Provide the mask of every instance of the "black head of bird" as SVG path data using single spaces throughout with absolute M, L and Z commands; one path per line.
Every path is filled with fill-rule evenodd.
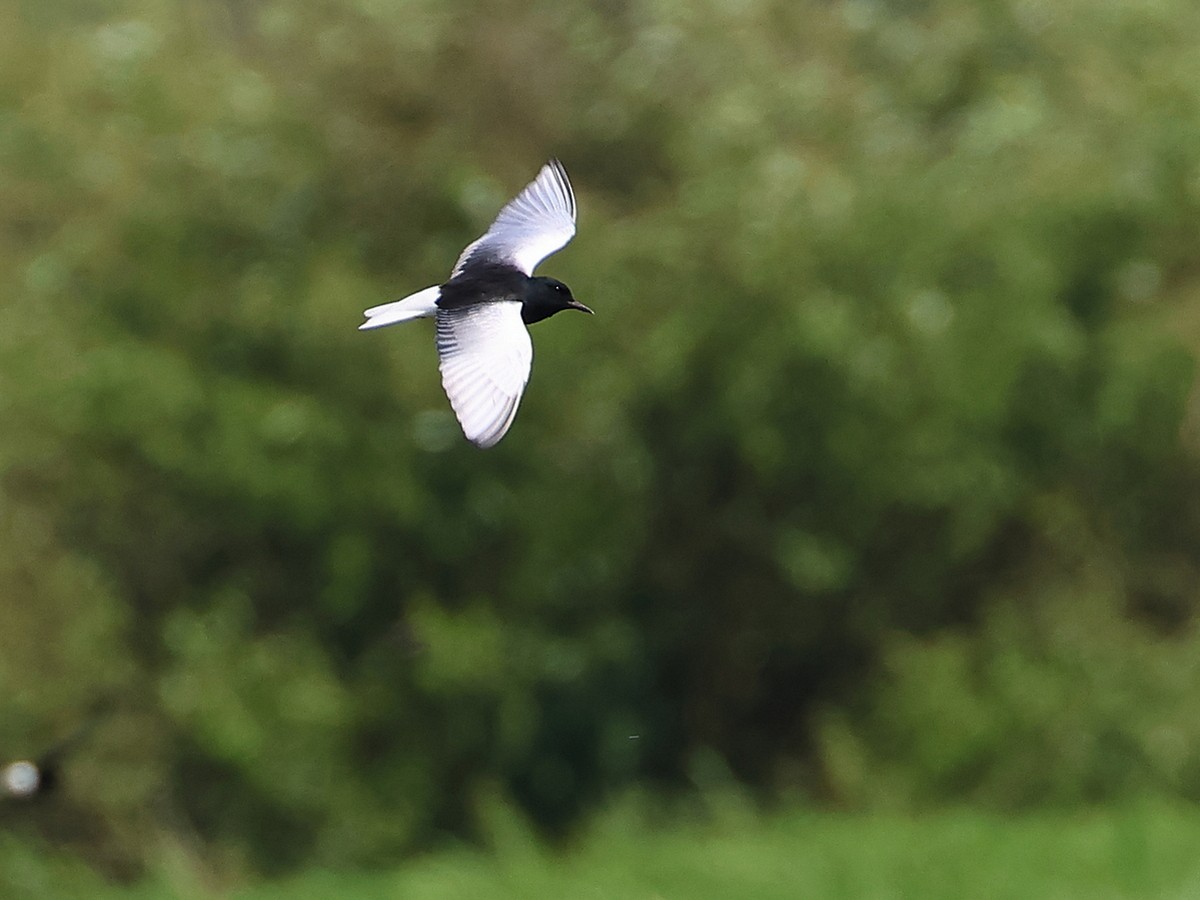
M 549 277 L 535 276 L 529 280 L 523 300 L 521 314 L 522 319 L 526 325 L 541 321 L 561 311 L 572 309 L 592 314 L 592 310 L 574 298 L 568 286 L 560 281 Z
M 552 159 L 526 188 L 502 209 L 488 231 L 463 251 L 447 282 L 423 289 L 403 299 L 366 310 L 367 320 L 359 329 L 372 329 L 416 318 L 436 318 L 436 340 L 443 386 L 466 437 L 481 448 L 497 444 L 511 426 L 531 371 L 533 352 L 527 326 L 567 309 L 592 311 L 574 299 L 565 283 L 531 273 L 543 259 L 565 246 L 575 233 L 576 202 L 563 165 Z

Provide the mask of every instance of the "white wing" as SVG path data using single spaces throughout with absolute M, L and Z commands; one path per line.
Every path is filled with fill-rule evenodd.
M 567 244 L 575 233 L 576 207 L 574 195 L 564 167 L 556 160 L 551 160 L 540 171 L 537 177 L 514 199 L 503 208 L 488 231 L 464 250 L 455 267 L 451 277 L 458 275 L 468 263 L 474 260 L 489 260 L 509 263 L 529 275 L 541 261 Z
M 439 309 L 436 316 L 436 332 L 443 386 L 466 437 L 480 447 L 490 447 L 502 438 L 512 423 L 531 370 L 533 351 L 530 336 L 521 317 L 521 303 L 517 301 L 498 301 L 449 310 Z

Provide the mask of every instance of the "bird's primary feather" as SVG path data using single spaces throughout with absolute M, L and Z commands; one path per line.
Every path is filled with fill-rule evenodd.
M 576 232 L 576 201 L 567 175 L 560 161 L 552 160 L 543 166 L 535 180 L 503 208 L 488 231 L 463 251 L 452 273 L 452 277 L 460 274 L 469 266 L 479 262 L 497 262 L 510 264 L 529 276 L 541 261 L 567 244 Z
M 521 303 L 517 301 L 499 301 L 437 312 L 437 346 L 444 389 L 467 438 L 480 447 L 490 447 L 501 439 L 512 423 L 531 370 L 533 351 L 530 336 L 521 318 Z

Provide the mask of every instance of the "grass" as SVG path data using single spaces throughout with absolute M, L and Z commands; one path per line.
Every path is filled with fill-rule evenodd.
M 1200 897 L 1200 816 L 1187 811 L 1144 810 L 1004 819 L 964 811 L 914 818 L 792 814 L 765 821 L 730 820 L 716 826 L 680 826 L 657 832 L 640 827 L 624 828 L 613 818 L 572 852 L 551 858 L 535 851 L 486 857 L 470 853 L 447 853 L 418 861 L 390 874 L 342 880 L 332 875 L 312 876 L 281 886 L 264 887 L 237 895 L 240 900 L 334 896 L 374 898 L 591 898 L 598 900 L 794 900 L 798 898 L 1014 898 Z
M 625 807 L 602 818 L 577 844 L 555 853 L 544 849 L 513 818 L 497 814 L 493 850 L 447 849 L 381 872 L 311 870 L 282 881 L 264 882 L 213 895 L 169 875 L 128 890 L 84 884 L 79 867 L 67 867 L 56 880 L 26 860 L 24 893 L 10 879 L 8 896 L 126 898 L 220 897 L 235 900 L 410 900 L 528 900 L 574 898 L 597 900 L 792 900 L 799 898 L 896 898 L 992 900 L 1050 898 L 1192 898 L 1200 896 L 1200 811 L 1179 806 L 1141 805 L 1125 809 L 1006 817 L 962 809 L 912 817 L 795 812 L 762 819 L 744 814 L 721 815 L 705 824 L 682 822 L 657 827 L 645 816 Z M 10 864 L 0 846 L 0 864 Z

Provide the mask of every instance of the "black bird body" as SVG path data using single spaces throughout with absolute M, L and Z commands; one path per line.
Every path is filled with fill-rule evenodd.
M 568 309 L 592 312 L 573 297 L 568 286 L 555 279 L 531 274 L 540 261 L 566 244 L 575 233 L 576 202 L 563 166 L 553 159 L 515 199 L 505 206 L 487 232 L 463 251 L 448 281 L 387 304 L 369 309 L 361 329 L 372 329 L 416 318 L 434 317 L 443 386 L 466 437 L 478 446 L 489 447 L 499 441 L 511 426 L 530 373 L 533 346 L 526 327 Z
M 521 320 L 527 325 L 538 322 L 567 309 L 589 310 L 573 298 L 569 288 L 558 280 L 542 276 L 529 276 L 512 266 L 496 262 L 480 262 L 471 264 L 449 281 L 439 286 L 440 294 L 436 302 L 438 309 L 453 310 L 488 302 L 521 301 Z

